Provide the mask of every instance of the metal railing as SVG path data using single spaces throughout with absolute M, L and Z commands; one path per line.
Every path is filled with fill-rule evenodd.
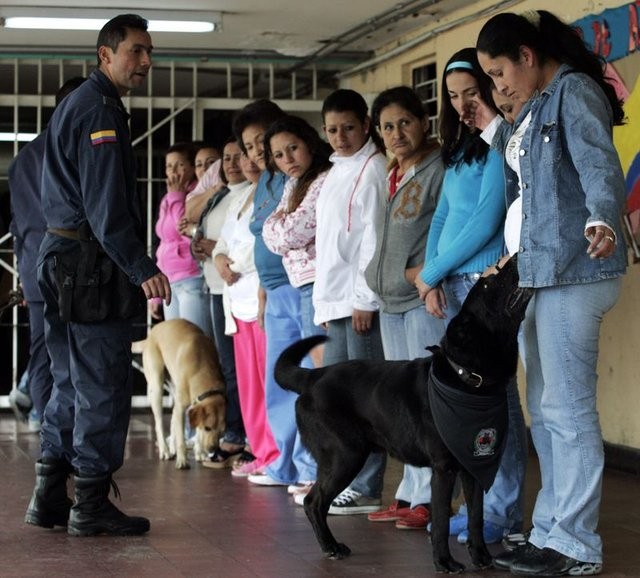
M 268 98 L 275 101 L 286 111 L 308 117 L 313 124 L 319 125 L 322 100 L 334 87 L 334 67 L 311 64 L 306 68 L 293 68 L 293 62 L 192 60 L 188 59 L 165 60 L 156 58 L 144 87 L 122 100 L 132 115 L 132 137 L 138 159 L 139 185 L 146 207 L 145 215 L 148 249 L 151 253 L 154 209 L 163 190 L 164 151 L 176 138 L 202 140 L 206 136 L 205 121 L 210 113 L 229 116 L 254 98 Z M 93 56 L 81 57 L 73 55 L 31 55 L 4 57 L 0 56 L 0 78 L 6 79 L 0 86 L 0 132 L 38 134 L 45 127 L 55 105 L 55 93 L 64 82 L 74 76 L 88 76 L 96 63 Z M 18 337 L 18 314 L 15 307 L 11 314 L 10 383 L 0 383 L 0 408 L 8 407 L 8 393 L 17 383 L 20 377 L 18 366 L 24 345 Z M 0 143 L 0 195 L 8 189 L 6 168 L 21 146 L 17 136 L 12 141 Z M 18 283 L 10 234 L 0 237 L 0 266 L 13 277 L 12 288 Z M 146 396 L 134 396 L 133 406 L 147 406 Z M 8 329 L 0 325 L 1 332 Z

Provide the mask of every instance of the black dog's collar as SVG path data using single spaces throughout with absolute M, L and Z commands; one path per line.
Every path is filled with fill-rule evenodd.
M 454 370 L 459 378 L 467 385 L 471 387 L 476 388 L 480 387 L 485 382 L 482 376 L 474 372 L 472 372 L 453 361 L 453 360 L 445 354 L 445 358 L 449 364 Z
M 198 396 L 194 402 L 194 404 L 200 402 L 209 397 L 211 397 L 215 395 L 220 395 L 226 398 L 226 395 L 224 391 L 220 389 L 212 389 L 206 391 Z

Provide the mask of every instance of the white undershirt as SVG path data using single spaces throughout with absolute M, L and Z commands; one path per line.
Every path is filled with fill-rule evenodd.
M 508 141 L 505 150 L 505 159 L 509 167 L 516 173 L 518 180 L 518 195 L 508 208 L 505 224 L 504 234 L 505 242 L 509 256 L 519 252 L 522 221 L 522 182 L 520 162 L 520 150 L 523 137 L 531 121 L 531 113 L 530 111 L 515 131 Z

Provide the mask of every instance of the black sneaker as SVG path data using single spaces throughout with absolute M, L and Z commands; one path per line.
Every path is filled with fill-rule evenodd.
M 591 576 L 600 574 L 602 571 L 602 564 L 598 563 L 582 562 L 562 554 L 550 548 L 543 548 L 540 555 L 529 558 L 520 558 L 514 561 L 510 568 L 511 572 L 516 575 L 535 576 Z
M 364 495 L 354 490 L 347 488 L 333 500 L 328 513 L 334 515 L 366 514 L 379 511 L 382 507 L 381 499 L 371 498 Z
M 493 562 L 493 566 L 498 569 L 505 570 L 511 570 L 514 564 L 519 561 L 529 561 L 537 557 L 542 553 L 542 549 L 540 549 L 529 542 L 526 543 L 515 548 L 504 552 L 494 557 Z

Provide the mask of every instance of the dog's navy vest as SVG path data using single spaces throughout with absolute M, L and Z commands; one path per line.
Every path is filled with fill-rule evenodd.
M 449 450 L 466 470 L 479 482 L 485 491 L 491 487 L 499 467 L 502 453 L 505 445 L 508 427 L 508 411 L 506 389 L 495 395 L 474 395 L 447 385 L 434 376 L 434 366 L 432 365 L 429 373 L 428 384 L 429 400 L 435 425 L 442 439 Z

